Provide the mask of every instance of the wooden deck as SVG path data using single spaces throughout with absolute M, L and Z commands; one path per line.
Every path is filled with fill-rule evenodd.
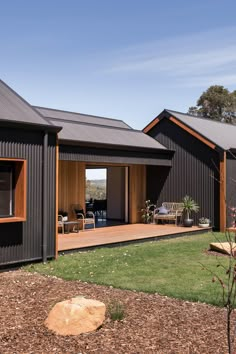
M 130 242 L 137 242 L 143 240 L 174 237 L 182 235 L 202 233 L 211 230 L 211 228 L 205 228 L 205 229 L 194 226 L 190 228 L 172 225 L 134 224 L 125 225 L 115 226 L 94 229 L 89 229 L 78 233 L 62 234 L 58 234 L 58 250 L 59 252 L 78 249 L 86 249 L 99 246 L 112 245 Z

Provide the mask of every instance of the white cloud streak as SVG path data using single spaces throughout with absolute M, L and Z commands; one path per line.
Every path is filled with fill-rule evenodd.
M 111 58 L 107 64 L 106 73 L 112 75 L 120 74 L 130 75 L 128 74 L 152 75 L 158 78 L 174 79 L 176 85 L 187 86 L 204 86 L 209 83 L 214 83 L 235 85 L 236 83 L 236 44 L 236 27 L 235 27 L 190 35 L 151 42 L 128 48 L 115 54 L 115 59 Z

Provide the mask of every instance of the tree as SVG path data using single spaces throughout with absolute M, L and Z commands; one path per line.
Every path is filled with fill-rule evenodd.
M 191 106 L 193 107 L 189 107 L 188 113 L 195 116 L 202 116 L 202 112 L 201 109 L 196 106 Z
M 236 90 L 232 92 L 222 86 L 216 85 L 209 87 L 206 91 L 205 90 L 197 101 L 197 107 L 189 107 L 188 113 L 204 117 L 229 123 L 236 124 Z

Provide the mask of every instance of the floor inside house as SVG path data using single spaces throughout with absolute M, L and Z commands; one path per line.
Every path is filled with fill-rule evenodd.
M 142 240 L 173 237 L 182 235 L 202 233 L 212 230 L 209 228 L 200 228 L 196 226 L 189 228 L 174 225 L 174 224 L 163 225 L 145 224 L 125 224 L 127 225 L 122 225 L 106 227 L 102 227 L 94 229 L 87 229 L 78 233 L 58 234 L 58 250 L 59 252 L 78 249 L 84 249 L 101 246 L 119 244 L 127 242 L 137 242 Z
M 112 226 L 124 225 L 125 224 L 124 221 L 111 219 L 101 218 L 99 217 L 95 219 L 95 224 L 96 228 L 98 228 Z

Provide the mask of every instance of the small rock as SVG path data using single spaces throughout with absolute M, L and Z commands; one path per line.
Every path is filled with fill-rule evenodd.
M 95 330 L 102 325 L 105 319 L 105 313 L 106 309 L 105 304 L 99 301 L 95 300 L 87 299 L 83 297 L 78 297 L 67 300 L 57 303 L 50 312 L 47 319 L 46 318 L 45 324 L 49 329 L 60 335 L 78 335 L 82 333 L 90 332 Z

